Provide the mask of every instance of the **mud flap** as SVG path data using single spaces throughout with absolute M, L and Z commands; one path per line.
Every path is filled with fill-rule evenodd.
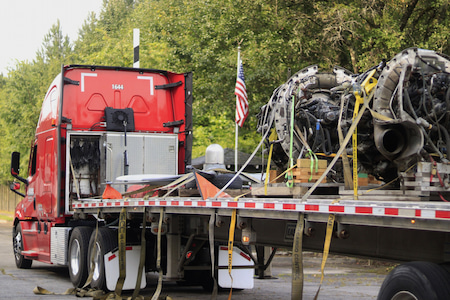
M 126 276 L 123 287 L 124 290 L 131 290 L 135 289 L 136 282 L 137 278 L 137 271 L 139 267 L 140 256 L 140 252 L 141 246 L 126 246 Z M 104 258 L 105 266 L 105 273 L 107 286 L 108 290 L 113 291 L 115 290 L 117 281 L 119 277 L 119 254 L 117 249 L 116 251 L 107 253 Z M 141 289 L 145 288 L 146 284 L 146 277 L 142 275 Z M 145 275 L 145 270 L 143 270 L 143 271 Z
M 231 272 L 232 277 L 234 281 L 231 281 L 231 277 L 229 276 L 227 267 L 228 265 L 228 246 L 220 246 L 218 256 L 218 264 L 219 268 L 218 273 L 218 283 L 221 288 L 246 289 L 252 289 L 254 286 L 254 263 L 250 257 L 250 256 L 245 253 L 238 248 L 233 246 L 233 250 L 232 263 L 233 267 L 249 267 L 247 268 L 233 268 Z M 221 267 L 225 267 L 222 270 Z

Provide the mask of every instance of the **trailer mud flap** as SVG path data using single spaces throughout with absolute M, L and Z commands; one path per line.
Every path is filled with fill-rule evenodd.
M 141 246 L 127 246 L 126 249 L 125 259 L 126 261 L 126 275 L 125 279 L 123 283 L 123 290 L 134 290 L 138 277 L 136 270 L 138 270 L 140 261 Z M 107 253 L 104 257 L 105 267 L 105 273 L 107 286 L 108 290 L 115 291 L 119 277 L 119 252 L 117 249 L 116 251 Z M 146 278 L 147 277 L 143 276 L 141 281 L 140 288 L 145 288 L 146 284 Z M 143 269 L 142 272 L 146 272 Z
M 239 269 L 235 268 L 231 270 L 231 278 L 227 269 L 222 269 L 221 267 L 228 267 L 228 246 L 220 246 L 218 256 L 218 264 L 219 268 L 218 273 L 218 283 L 221 288 L 246 289 L 252 289 L 254 285 L 254 263 L 250 256 L 238 248 L 233 246 L 232 267 L 240 267 Z M 247 268 L 241 268 L 242 267 L 249 267 Z

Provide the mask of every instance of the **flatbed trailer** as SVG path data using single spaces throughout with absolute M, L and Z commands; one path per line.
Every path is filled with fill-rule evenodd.
M 251 221 L 252 228 L 256 234 L 255 244 L 273 247 L 292 247 L 294 231 L 299 214 L 305 214 L 305 232 L 314 232 L 304 238 L 303 245 L 305 250 L 322 251 L 328 218 L 330 214 L 335 215 L 335 233 L 345 230 L 345 234 L 332 239 L 331 251 L 337 253 L 400 261 L 425 260 L 441 263 L 448 262 L 449 258 L 450 207 L 446 203 L 420 202 L 365 200 L 336 200 L 311 198 L 305 201 L 289 198 L 281 199 L 241 198 L 237 201 L 228 198 L 203 200 L 197 197 L 168 197 L 164 198 L 109 200 L 86 199 L 72 202 L 74 216 L 94 214 L 99 210 L 106 214 L 118 214 L 124 207 L 129 216 L 147 214 L 159 214 L 161 208 L 170 223 L 179 218 L 189 218 L 193 215 L 202 217 L 206 221 L 212 214 L 220 217 L 224 225 L 215 229 L 215 239 L 227 242 L 231 211 L 236 210 L 239 217 Z M 188 234 L 190 227 L 185 227 L 186 232 L 180 232 L 177 234 Z M 241 240 L 238 232 L 235 240 Z M 208 238 L 205 231 L 202 238 Z
M 303 224 L 302 250 L 322 252 L 326 246 L 327 227 L 333 227 L 333 233 L 329 251 L 338 254 L 388 260 L 398 262 L 414 262 L 412 268 L 420 261 L 434 266 L 436 270 L 419 269 L 427 278 L 437 273 L 447 275 L 447 265 L 450 259 L 449 253 L 450 208 L 446 202 L 412 201 L 381 201 L 375 197 L 367 200 L 341 199 L 337 194 L 335 198 L 329 196 L 311 196 L 306 201 L 299 198 L 221 198 L 204 200 L 199 197 L 181 197 L 112 199 L 108 200 L 88 199 L 73 202 L 72 207 L 75 218 L 97 213 L 108 215 L 119 214 L 124 208 L 129 219 L 142 219 L 144 211 L 148 219 L 158 223 L 161 213 L 168 228 L 167 235 L 167 248 L 171 249 L 181 237 L 187 237 L 194 233 L 197 240 L 206 240 L 211 239 L 208 224 L 212 216 L 215 221 L 213 238 L 215 243 L 226 245 L 229 241 L 229 233 L 233 212 L 237 213 L 236 227 L 241 228 L 236 231 L 234 243 L 244 249 L 243 236 L 250 234 L 244 230 L 250 228 L 251 244 L 257 246 L 266 246 L 274 248 L 292 249 L 295 242 L 295 231 L 301 215 Z M 434 289 L 447 293 L 447 277 L 428 290 L 424 283 L 413 281 L 417 288 L 427 295 Z M 167 260 L 167 279 L 177 274 L 179 260 Z M 271 261 L 255 258 L 255 268 L 262 272 Z M 405 289 L 396 277 L 388 279 L 389 287 L 384 289 L 392 289 L 392 283 L 396 288 Z M 292 270 L 299 273 L 298 266 L 293 262 Z M 329 224 L 330 216 L 333 216 L 333 223 Z M 408 264 L 400 266 L 410 268 Z M 180 257 L 178 253 L 173 256 Z

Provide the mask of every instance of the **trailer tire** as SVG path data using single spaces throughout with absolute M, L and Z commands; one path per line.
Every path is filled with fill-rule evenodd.
M 450 273 L 442 267 L 436 264 L 428 262 L 412 262 L 398 266 L 388 274 L 381 287 L 378 295 L 377 300 L 429 300 L 450 299 Z
M 97 249 L 97 253 L 94 259 L 94 265 L 93 276 L 90 286 L 94 288 L 106 291 L 107 290 L 105 269 L 104 256 L 106 254 L 118 246 L 117 233 L 110 229 L 105 227 L 98 228 L 97 241 L 95 241 L 96 236 L 94 232 L 92 233 L 89 244 L 89 248 L 88 255 L 89 259 L 88 264 L 88 268 L 90 271 L 90 259 L 95 246 Z
M 15 260 L 16 266 L 21 269 L 30 269 L 33 261 L 25 258 L 24 257 L 21 253 L 23 249 L 23 237 L 20 223 L 18 223 L 13 229 L 13 249 Z
M 68 255 L 69 273 L 72 284 L 76 287 L 82 287 L 85 283 L 88 276 L 87 260 L 87 256 L 89 241 L 90 236 L 93 230 L 91 227 L 85 226 L 81 226 L 79 227 L 75 227 L 72 231 L 69 243 Z

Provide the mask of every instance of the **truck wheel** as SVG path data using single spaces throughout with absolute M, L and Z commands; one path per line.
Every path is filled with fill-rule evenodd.
M 87 260 L 87 256 L 89 241 L 90 236 L 93 230 L 91 227 L 83 226 L 75 227 L 72 231 L 71 237 L 70 237 L 68 253 L 69 257 L 68 261 L 69 267 L 69 273 L 72 284 L 76 287 L 82 287 L 86 281 L 88 275 Z
M 21 253 L 23 249 L 23 238 L 20 223 L 18 223 L 13 229 L 13 249 L 15 260 L 16 266 L 19 268 L 24 269 L 30 269 L 33 261 L 25 258 L 24 257 Z
M 398 266 L 387 275 L 380 289 L 377 300 L 429 300 L 450 299 L 450 274 L 442 267 L 436 264 L 428 262 L 412 262 Z
M 94 258 L 94 264 L 93 277 L 91 283 L 91 288 L 96 288 L 102 290 L 107 290 L 104 259 L 104 255 L 114 249 L 118 246 L 117 236 L 116 232 L 106 227 L 102 227 L 98 229 L 97 237 L 97 241 L 95 240 L 96 236 L 95 232 L 92 233 L 89 244 L 89 252 L 88 256 L 91 260 L 91 256 L 95 246 L 96 248 L 96 254 Z M 89 269 L 91 268 L 90 261 L 89 262 Z

